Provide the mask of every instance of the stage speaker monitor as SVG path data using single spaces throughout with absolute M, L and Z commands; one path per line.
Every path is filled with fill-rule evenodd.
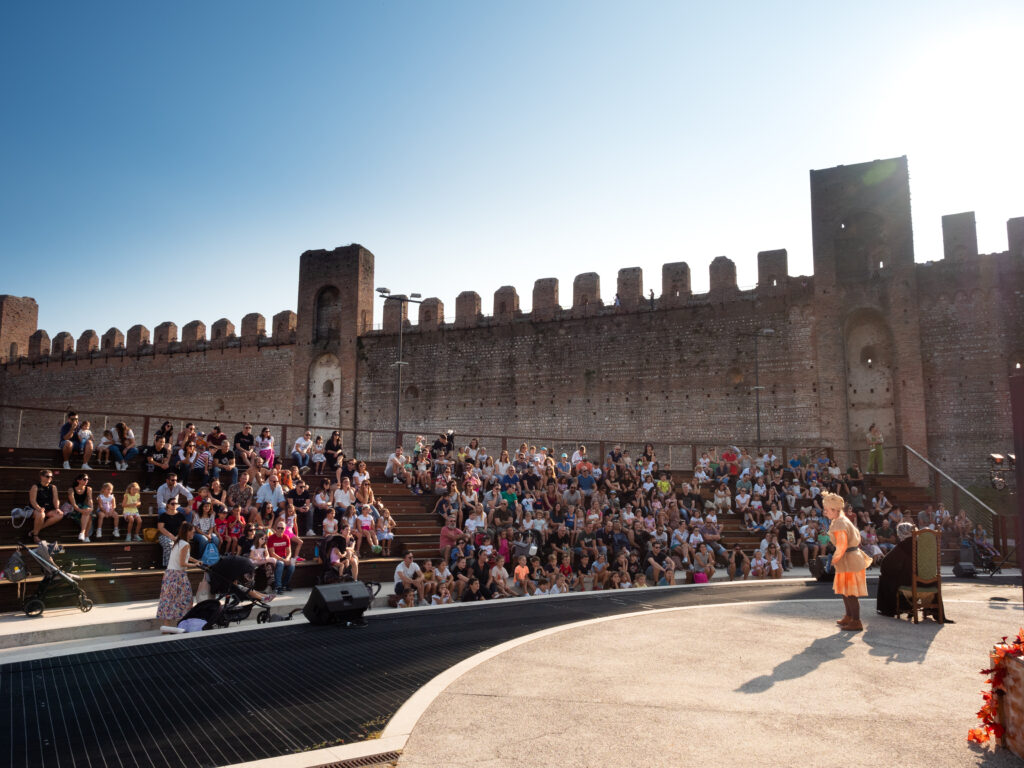
M 362 616 L 371 603 L 370 592 L 362 582 L 356 581 L 314 586 L 302 613 L 311 624 L 322 625 L 350 622 L 358 624 L 364 623 Z

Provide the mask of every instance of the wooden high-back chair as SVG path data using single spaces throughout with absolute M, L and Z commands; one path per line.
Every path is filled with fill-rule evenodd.
M 942 601 L 939 536 L 936 531 L 929 529 L 913 531 L 912 560 L 912 577 L 910 586 L 901 586 L 898 590 L 910 606 L 907 610 L 908 620 L 912 614 L 914 623 L 919 623 L 918 611 L 922 616 L 932 611 L 937 622 L 944 622 L 944 609 Z

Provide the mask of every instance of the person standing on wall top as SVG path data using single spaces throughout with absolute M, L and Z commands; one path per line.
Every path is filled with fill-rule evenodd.
M 869 445 L 869 458 L 867 472 L 870 474 L 882 474 L 884 470 L 884 458 L 883 437 L 879 429 L 875 423 L 872 423 L 867 434 L 867 441 Z

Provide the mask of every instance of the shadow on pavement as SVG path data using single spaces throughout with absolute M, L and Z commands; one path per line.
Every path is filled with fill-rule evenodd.
M 943 625 L 929 619 L 924 620 L 917 624 L 905 620 L 875 615 L 867 624 L 862 640 L 870 647 L 869 655 L 879 657 L 884 657 L 886 663 L 923 663 L 929 648 Z
M 853 635 L 840 631 L 833 635 L 815 640 L 806 648 L 796 655 L 774 667 L 771 673 L 753 678 L 737 688 L 736 692 L 750 694 L 761 693 L 768 690 L 777 682 L 799 678 L 813 672 L 822 664 L 842 657 L 846 649 L 852 645 Z

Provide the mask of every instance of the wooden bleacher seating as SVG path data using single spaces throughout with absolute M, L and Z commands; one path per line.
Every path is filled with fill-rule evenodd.
M 48 540 L 59 540 L 66 549 L 61 562 L 72 563 L 73 572 L 82 577 L 88 594 L 97 603 L 156 599 L 159 595 L 163 573 L 160 544 L 145 542 L 137 543 L 113 538 L 111 521 L 105 521 L 103 538 L 86 543 L 76 541 L 80 525 L 70 520 L 63 520 L 43 532 Z M 392 581 L 395 567 L 409 548 L 420 558 L 437 557 L 440 523 L 431 510 L 434 497 L 413 495 L 404 487 L 385 482 L 382 463 L 368 463 L 377 498 L 386 504 L 398 524 L 391 557 L 372 556 L 365 550 L 360 562 L 360 578 L 378 581 Z M 51 468 L 62 502 L 80 468 L 74 462 L 70 470 L 62 469 L 57 450 L 0 448 L 0 569 L 31 529 L 31 519 L 18 529 L 13 527 L 10 509 L 27 505 L 29 487 L 37 480 L 40 468 Z M 132 468 L 124 472 L 93 462 L 89 481 L 95 493 L 104 482 L 112 482 L 118 500 L 128 484 L 134 481 L 145 487 L 145 470 Z M 304 539 L 300 557 L 305 559 L 297 565 L 291 585 L 305 588 L 315 584 L 322 567 L 316 561 L 319 539 Z M 0 612 L 17 611 L 21 608 L 18 586 L 0 579 Z M 151 504 L 155 512 L 155 493 L 142 492 L 142 528 L 156 527 L 156 514 L 148 514 Z M 196 570 L 190 573 L 194 586 L 198 586 L 202 571 Z M 32 578 L 23 583 L 30 592 L 39 575 L 35 572 Z M 257 576 L 257 586 L 264 585 L 261 570 Z

